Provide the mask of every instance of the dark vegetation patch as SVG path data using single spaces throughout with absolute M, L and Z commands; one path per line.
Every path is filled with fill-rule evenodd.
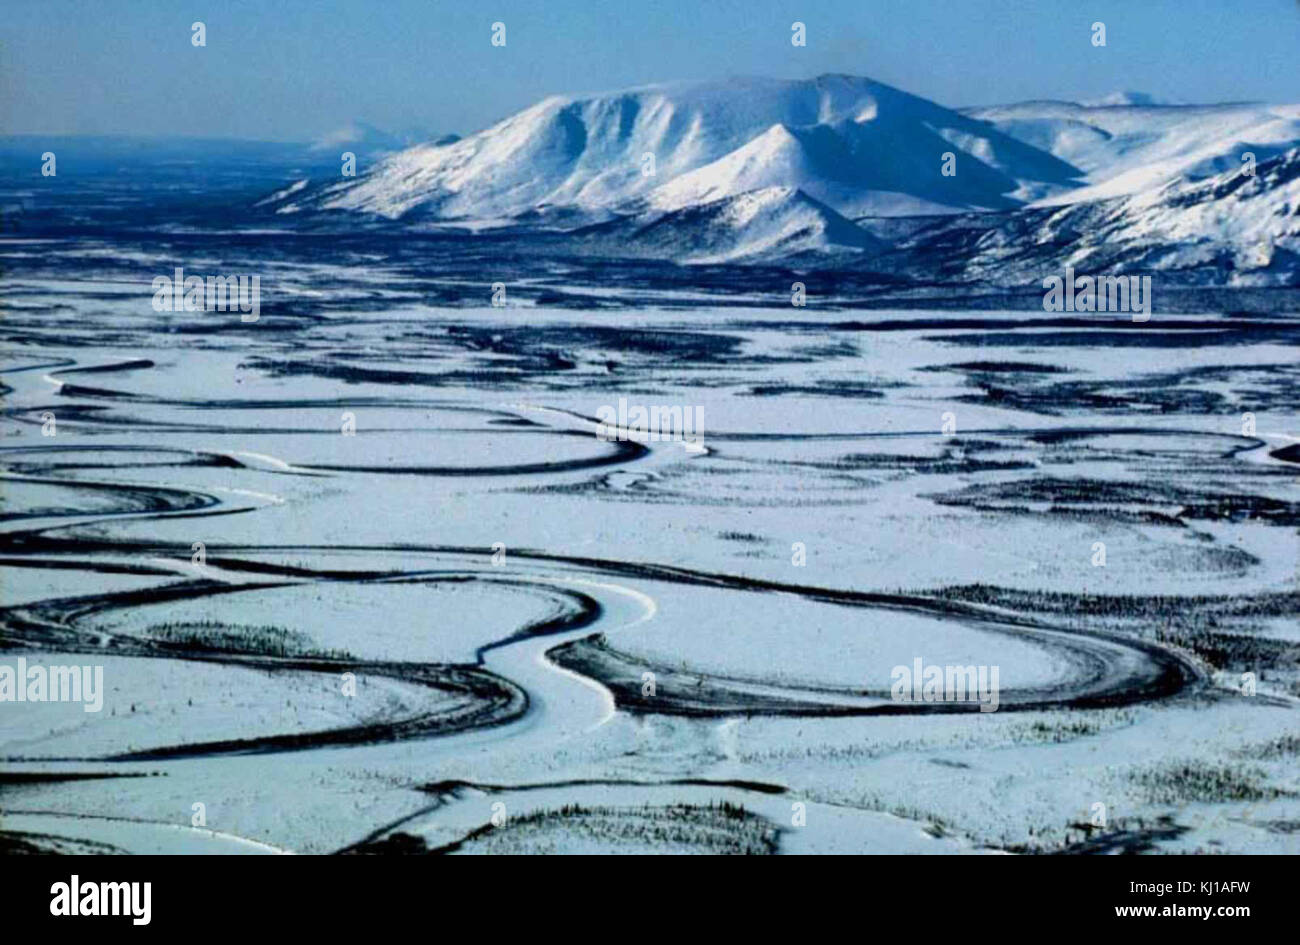
M 1265 829 L 1272 833 L 1276 833 L 1286 835 L 1291 835 L 1300 834 L 1300 820 L 1293 820 L 1279 819 L 1264 822 Z
M 1181 520 L 1252 520 L 1285 527 L 1300 526 L 1300 504 L 1247 493 L 1218 493 L 1194 490 L 1169 482 L 1130 482 L 1036 476 L 1009 482 L 971 484 L 961 489 L 929 496 L 939 504 L 967 507 L 984 511 L 1050 513 L 1089 511 L 1105 514 L 1109 517 L 1176 525 Z M 1029 510 L 1025 503 L 1047 503 L 1047 509 Z M 1127 510 L 1116 508 L 1122 505 L 1133 507 Z
M 952 600 L 984 605 L 1030 615 L 1040 615 L 1070 627 L 1123 633 L 1188 650 L 1215 669 L 1238 671 L 1269 671 L 1288 674 L 1300 671 L 1300 645 L 1260 634 L 1266 621 L 1300 614 L 1300 594 L 1293 592 L 1258 593 L 1250 595 L 1112 595 L 1007 589 L 979 583 L 944 589 L 944 596 Z
M 1197 596 L 1121 594 L 1113 595 L 1013 589 L 978 583 L 947 588 L 942 592 L 947 598 L 1032 613 L 1049 613 L 1053 615 L 1133 619 L 1147 621 L 1180 617 L 1210 627 L 1217 626 L 1219 622 L 1236 619 L 1275 617 L 1300 614 L 1300 593 L 1292 592 L 1265 593 L 1249 595 L 1201 595 Z
M 1004 848 L 1009 852 L 1026 854 L 1069 855 L 1131 855 L 1158 852 L 1160 843 L 1175 840 L 1191 828 L 1175 823 L 1169 816 L 1162 816 L 1151 822 L 1138 818 L 1114 821 L 1109 827 L 1102 827 L 1086 822 L 1078 822 L 1067 825 L 1064 837 L 1054 842 L 1046 842 L 1038 839 Z
M 1141 412 L 1158 415 L 1180 413 L 1217 415 L 1245 413 L 1260 403 L 1273 410 L 1300 410 L 1300 365 L 1283 364 L 1220 367 L 1208 366 L 1121 379 L 1043 381 L 1021 371 L 1014 386 L 1001 382 L 996 371 L 969 371 L 970 382 L 983 392 L 960 397 L 963 402 L 986 403 L 1047 415 L 1066 415 L 1085 411 L 1093 413 Z M 1200 347 L 1195 335 L 1169 335 L 1158 341 L 1147 339 L 1151 347 Z M 1048 347 L 1062 343 L 1059 334 L 1048 339 L 1035 335 L 1033 345 Z M 1286 340 L 1293 344 L 1300 340 L 1300 332 L 1292 328 Z M 1086 347 L 1103 343 L 1079 338 L 1076 344 Z M 1022 338 L 1016 343 L 1023 345 L 1027 339 Z
M 508 819 L 501 827 L 486 823 L 453 843 L 431 849 L 423 838 L 399 831 L 349 848 L 342 852 L 353 855 L 423 855 L 468 852 L 492 854 L 538 854 L 580 852 L 620 853 L 635 852 L 760 855 L 777 853 L 780 831 L 766 819 L 739 805 L 724 801 L 705 805 L 679 804 L 632 807 L 565 805 L 557 809 L 541 809 Z
M 142 634 L 148 639 L 183 650 L 266 655 L 277 657 L 308 657 L 339 660 L 353 660 L 352 655 L 341 649 L 318 649 L 309 635 L 299 631 L 271 625 L 248 626 L 227 624 L 217 621 L 206 620 L 190 622 L 167 622 L 151 625 Z
M 1203 630 L 1193 631 L 1180 627 L 1160 627 L 1154 637 L 1160 642 L 1176 645 L 1192 651 L 1216 669 L 1243 670 L 1264 667 L 1284 669 L 1297 667 L 1296 648 L 1293 643 L 1269 638 L 1242 634 L 1223 633 Z
M 1244 757 L 1264 761 L 1272 761 L 1300 757 L 1300 735 L 1294 734 L 1288 734 L 1276 738 L 1264 743 L 1241 748 L 1235 753 L 1240 757 Z
M 746 855 L 768 855 L 777 852 L 780 832 L 766 819 L 728 801 L 706 805 L 675 804 L 659 807 L 647 805 L 638 808 L 590 807 L 573 804 L 554 810 L 535 811 L 510 820 L 501 828 L 486 825 L 457 843 L 430 852 L 443 853 L 463 851 L 513 853 L 561 853 L 575 845 L 579 851 L 594 848 L 614 853 L 625 847 L 632 851 L 652 849 L 658 852 Z
M 817 465 L 840 469 L 897 471 L 931 475 L 977 473 L 975 472 L 1026 470 L 1038 468 L 1028 460 L 995 460 L 961 456 L 952 450 L 945 450 L 941 457 L 889 454 L 851 453 L 838 458 L 833 463 Z
M 1027 726 L 1014 729 L 1009 733 L 1012 740 L 1017 743 L 1040 744 L 1047 743 L 1060 744 L 1099 733 L 1102 728 L 1102 723 L 1091 716 L 1064 722 L 1054 722 L 1036 721 Z
M 759 544 L 766 543 L 766 539 L 758 535 L 752 533 L 735 531 L 726 531 L 718 533 L 717 537 L 722 540 L 728 541 Z
M 948 599 L 1045 617 L 1070 627 L 1117 631 L 1181 647 L 1220 669 L 1295 671 L 1300 665 L 1300 648 L 1291 643 L 1257 635 L 1264 621 L 1300 614 L 1300 594 L 1293 592 L 1260 593 L 1249 595 L 1111 595 L 1011 589 L 981 584 L 971 584 L 944 589 L 943 594 Z
M 1246 802 L 1267 800 L 1288 795 L 1266 785 L 1267 774 L 1261 770 L 1190 760 L 1179 762 L 1166 762 L 1154 767 L 1138 771 L 1131 776 L 1131 780 L 1144 794 L 1148 803 L 1163 804 Z

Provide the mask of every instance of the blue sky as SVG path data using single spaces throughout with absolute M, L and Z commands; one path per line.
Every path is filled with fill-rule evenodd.
M 98 0 L 6 0 L 0 35 L 0 129 L 9 134 L 173 134 L 309 141 L 356 118 L 385 129 L 470 133 L 549 94 L 598 91 L 667 80 L 758 74 L 799 78 L 832 71 L 865 75 L 950 106 L 1043 98 L 1091 99 L 1124 88 L 1191 103 L 1247 99 L 1300 103 L 1300 4 L 1293 0 L 1128 0 L 1121 2 L 942 0 L 476 0 L 446 4 L 435 0 Z M 508 27 L 505 48 L 490 46 L 491 23 L 500 20 Z M 207 26 L 207 47 L 192 47 L 190 25 L 199 19 Z M 807 24 L 807 47 L 790 45 L 791 22 Z M 1090 24 L 1106 23 L 1107 47 L 1092 47 Z

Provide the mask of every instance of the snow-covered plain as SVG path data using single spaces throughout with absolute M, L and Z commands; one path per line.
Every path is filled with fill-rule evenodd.
M 260 323 L 228 313 L 154 313 L 148 279 L 171 268 L 175 247 L 66 235 L 54 245 L 7 242 L 0 379 L 6 387 L 0 448 L 0 659 L 104 665 L 106 707 L 0 703 L 0 839 L 47 848 L 201 852 L 723 850 L 798 852 L 1300 852 L 1298 549 L 1296 321 L 1286 316 L 1155 315 L 1141 327 L 1101 314 L 1083 324 L 1044 324 L 1042 312 L 849 311 L 811 276 L 808 307 L 791 308 L 786 274 L 751 275 L 744 306 L 601 283 L 565 285 L 560 263 L 547 284 L 602 300 L 599 308 L 565 309 L 514 288 L 505 309 L 487 306 L 492 273 L 444 263 L 438 287 L 420 281 L 381 239 L 351 258 L 248 236 L 191 250 L 231 271 L 269 271 Z M 914 660 L 1000 667 L 999 711 L 915 712 L 889 698 L 891 668 Z M 618 400 L 699 410 L 705 450 L 599 439 L 595 416 Z M 484 306 L 442 305 L 436 294 L 453 283 Z

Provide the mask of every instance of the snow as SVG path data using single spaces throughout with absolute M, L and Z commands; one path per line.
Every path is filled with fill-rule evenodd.
M 1300 106 L 1239 103 L 1216 105 L 1161 105 L 1117 100 L 1101 106 L 1049 101 L 966 109 L 965 114 L 985 122 L 1007 134 L 1061 158 L 1086 174 L 1085 186 L 1046 197 L 1043 204 L 1076 203 L 1151 190 L 1179 178 L 1195 179 L 1242 167 L 1242 154 L 1249 151 L 1261 162 L 1300 144 Z
M 682 208 L 660 214 L 652 212 L 602 228 L 609 233 L 624 232 L 631 224 L 637 227 L 631 239 L 639 247 L 657 246 L 664 254 L 686 263 L 716 263 L 792 256 L 807 251 L 843 250 L 848 251 L 878 250 L 885 245 L 824 204 L 791 187 L 771 187 L 745 191 L 698 205 L 688 202 Z

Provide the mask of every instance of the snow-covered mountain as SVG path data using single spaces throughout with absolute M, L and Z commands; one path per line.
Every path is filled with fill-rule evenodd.
M 1044 101 L 963 110 L 966 115 L 987 122 L 1000 131 L 1059 158 L 1085 173 L 1085 187 L 1048 196 L 1044 204 L 1081 202 L 1154 190 L 1176 179 L 1200 179 L 1242 167 L 1247 151 L 1260 163 L 1300 144 L 1300 105 L 1277 106 L 1252 103 L 1188 105 L 1127 104 L 1131 101 L 1149 101 L 1149 97 L 1127 92 L 1110 100 L 1116 104 L 1094 105 Z
M 395 154 L 363 177 L 308 190 L 282 209 L 353 210 L 395 219 L 423 218 L 470 220 L 510 218 L 558 205 L 596 213 L 638 205 L 674 209 L 768 187 L 797 187 L 846 216 L 1010 208 L 1078 185 L 1079 172 L 1067 163 L 988 124 L 869 79 L 828 74 L 806 81 L 753 79 L 659 85 L 588 97 L 551 97 L 476 134 L 446 146 L 421 146 Z M 957 174 L 942 175 L 943 154 L 953 153 Z

